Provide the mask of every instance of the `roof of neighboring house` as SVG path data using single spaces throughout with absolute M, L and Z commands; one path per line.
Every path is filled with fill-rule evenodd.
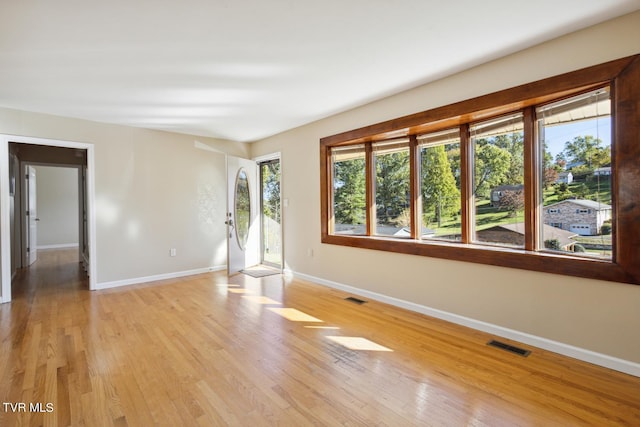
M 545 240 L 550 240 L 557 239 L 561 247 L 565 247 L 575 243 L 576 242 L 570 238 L 577 235 L 576 233 L 565 230 L 548 225 L 544 224 L 542 226 Z M 520 223 L 504 224 L 496 226 L 519 234 L 524 234 L 524 222 L 518 222 Z
M 594 172 L 611 172 L 611 168 L 610 166 L 608 167 L 601 167 L 594 170 Z
M 491 191 L 511 190 L 519 190 L 524 189 L 524 185 L 523 184 L 519 184 L 513 185 L 508 184 L 506 185 L 500 185 L 492 188 Z
M 570 203 L 581 206 L 583 207 L 600 211 L 603 210 L 611 210 L 612 206 L 607 204 L 595 201 L 583 199 L 568 199 L 558 202 L 545 206 L 547 208 L 557 205 L 566 203 Z
M 559 172 L 559 176 L 564 176 L 573 175 L 571 171 L 566 171 L 562 172 Z
M 401 237 L 410 237 L 411 235 L 411 231 L 409 227 L 403 227 L 401 228 L 395 232 L 386 234 L 393 234 L 394 236 Z M 424 227 L 422 227 L 422 233 L 421 237 L 432 237 L 436 235 L 436 233 L 434 230 Z M 380 230 L 380 226 L 378 226 L 378 230 Z
M 385 236 L 408 237 L 412 236 L 408 227 L 399 227 L 388 225 L 380 225 L 379 223 L 376 227 L 376 233 Z M 334 229 L 337 234 L 346 235 L 362 235 L 366 234 L 366 229 L 365 225 L 361 224 L 356 225 L 336 223 Z M 433 237 L 437 234 L 434 230 L 424 227 L 422 229 L 422 237 Z

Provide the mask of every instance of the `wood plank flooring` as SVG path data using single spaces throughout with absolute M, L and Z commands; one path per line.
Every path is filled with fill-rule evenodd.
M 241 274 L 230 278 L 221 272 L 94 292 L 89 292 L 74 251 L 42 251 L 35 266 L 21 272 L 14 284 L 12 303 L 0 305 L 0 426 L 267 426 L 271 425 L 294 426 L 640 426 L 640 379 L 526 346 L 533 353 L 526 358 L 485 345 L 493 336 L 372 301 L 360 305 L 344 300 L 349 294 L 280 276 L 253 278 Z M 377 351 L 360 349 L 364 346 L 376 346 Z

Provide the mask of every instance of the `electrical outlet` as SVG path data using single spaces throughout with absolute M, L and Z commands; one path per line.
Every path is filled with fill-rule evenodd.
M 170 251 L 170 255 L 171 257 L 175 257 L 177 253 L 176 248 L 171 248 Z

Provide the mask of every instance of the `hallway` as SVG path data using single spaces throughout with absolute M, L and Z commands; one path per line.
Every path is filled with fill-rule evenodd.
M 38 299 L 48 298 L 52 294 L 66 293 L 71 290 L 88 290 L 88 278 L 83 270 L 82 265 L 79 261 L 79 255 L 77 247 L 67 249 L 54 249 L 38 250 L 38 259 L 32 266 L 18 270 L 12 282 L 12 295 L 14 303 L 25 298 L 32 303 L 37 294 Z

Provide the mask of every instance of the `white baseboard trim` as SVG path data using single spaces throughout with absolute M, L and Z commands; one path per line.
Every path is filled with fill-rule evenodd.
M 67 243 L 65 244 L 41 245 L 37 246 L 37 250 L 55 249 L 72 248 L 78 248 L 80 244 L 76 243 Z
M 151 282 L 189 276 L 227 269 L 225 264 L 220 266 L 216 266 L 190 270 L 177 272 L 168 273 L 150 276 L 140 277 L 107 282 L 97 283 L 95 290 L 101 290 L 124 286 Z
M 544 338 L 455 314 L 362 289 L 340 283 L 286 269 L 283 274 L 357 295 L 412 311 L 499 336 L 587 362 L 638 377 L 640 377 L 640 364 L 578 347 Z

